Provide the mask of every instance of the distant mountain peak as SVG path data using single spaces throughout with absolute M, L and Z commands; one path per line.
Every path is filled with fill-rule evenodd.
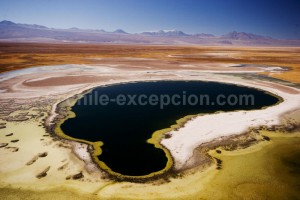
M 113 33 L 124 34 L 128 34 L 128 33 L 121 29 L 115 29 L 117 30 L 113 31 Z
M 6 20 L 4 20 L 0 22 L 1 25 L 18 25 L 16 23 Z
M 221 36 L 221 37 L 225 39 L 242 40 L 259 40 L 272 39 L 271 37 L 261 36 L 263 35 L 258 35 L 251 33 L 241 32 L 233 31 L 231 32 L 230 32 L 226 34 Z
M 40 25 L 34 24 L 26 24 L 16 23 L 6 20 L 4 20 L 0 22 L 0 25 L 5 26 L 16 26 L 29 28 L 38 29 L 44 29 L 48 28 L 48 27 Z

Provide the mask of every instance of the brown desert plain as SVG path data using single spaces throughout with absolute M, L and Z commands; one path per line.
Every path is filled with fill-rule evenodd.
M 0 42 L 0 199 L 7 199 L 226 199 L 300 199 L 300 47 L 257 47 L 203 46 L 123 45 L 53 43 L 24 43 Z M 161 176 L 145 179 L 127 180 L 117 179 L 98 166 L 92 158 L 93 145 L 83 142 L 70 140 L 61 136 L 57 131 L 56 125 L 69 116 L 68 109 L 63 110 L 58 105 L 66 100 L 76 101 L 81 94 L 95 87 L 119 83 L 161 80 L 189 80 L 210 81 L 242 85 L 267 91 L 281 99 L 278 104 L 260 110 L 224 112 L 200 116 L 191 116 L 178 120 L 176 125 L 164 130 L 159 130 L 153 134 L 151 141 L 167 148 L 174 163 L 171 169 Z

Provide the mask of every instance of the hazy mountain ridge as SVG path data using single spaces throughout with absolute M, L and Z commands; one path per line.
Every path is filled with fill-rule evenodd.
M 27 28 L 42 29 L 49 29 L 48 27 L 40 25 L 34 24 L 26 24 L 16 23 L 9 21 L 5 20 L 3 21 L 2 22 L 1 20 L 0 25 L 13 26 L 17 26 Z
M 271 37 L 242 32 L 238 32 L 234 31 L 220 36 L 216 36 L 212 34 L 203 33 L 193 34 L 188 34 L 178 30 L 168 30 L 150 31 L 132 34 L 120 29 L 110 32 L 103 30 L 81 29 L 74 27 L 67 29 L 63 29 L 49 28 L 45 26 L 33 24 L 20 24 L 5 20 L 0 22 L 0 40 L 19 41 L 35 41 L 37 42 L 42 41 L 71 42 L 102 43 L 122 43 L 145 44 L 177 44 L 222 45 L 248 45 L 257 46 L 261 45 L 274 46 L 276 45 L 281 46 L 300 46 L 300 40 L 285 40 L 275 39 Z
M 174 30 L 160 30 L 158 31 L 153 31 L 143 32 L 140 34 L 145 35 L 154 36 L 169 37 L 174 37 L 189 36 L 191 35 L 187 34 L 182 31 Z
M 273 39 L 275 38 L 264 36 L 258 35 L 250 33 L 240 32 L 234 31 L 232 32 L 231 32 L 221 36 L 222 38 L 227 39 L 244 40 L 266 40 Z

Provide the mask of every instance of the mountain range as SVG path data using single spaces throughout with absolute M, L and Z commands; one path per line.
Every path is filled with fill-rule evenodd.
M 0 41 L 37 42 L 66 42 L 97 43 L 121 43 L 144 44 L 171 44 L 194 45 L 231 45 L 254 46 L 300 46 L 300 40 L 275 39 L 271 37 L 258 35 L 250 33 L 234 31 L 220 36 L 216 36 L 212 34 L 203 33 L 193 34 L 188 34 L 178 30 L 168 30 L 150 31 L 139 33 L 133 33 L 135 34 L 128 33 L 121 29 L 118 29 L 112 32 L 104 31 L 106 30 L 81 29 L 74 27 L 67 29 L 63 29 L 49 28 L 45 26 L 33 24 L 21 24 L 5 20 L 0 22 Z

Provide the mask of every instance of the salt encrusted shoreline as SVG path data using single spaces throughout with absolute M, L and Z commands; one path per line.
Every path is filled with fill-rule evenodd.
M 280 124 L 280 117 L 287 112 L 299 109 L 300 105 L 300 89 L 294 89 L 296 94 L 292 94 L 279 89 L 256 84 L 252 84 L 248 82 L 233 82 L 236 84 L 253 87 L 267 91 L 277 95 L 284 99 L 281 103 L 268 107 L 264 109 L 247 111 L 219 112 L 212 114 L 207 114 L 202 116 L 198 116 L 187 122 L 184 127 L 170 132 L 171 137 L 167 139 L 164 139 L 160 142 L 171 152 L 173 159 L 174 157 L 175 168 L 178 169 L 182 168 L 187 161 L 192 157 L 194 149 L 200 145 L 214 140 L 223 137 L 241 134 L 247 131 L 250 127 L 269 126 Z M 228 80 L 226 83 L 230 83 Z M 288 86 L 287 89 L 291 89 Z

